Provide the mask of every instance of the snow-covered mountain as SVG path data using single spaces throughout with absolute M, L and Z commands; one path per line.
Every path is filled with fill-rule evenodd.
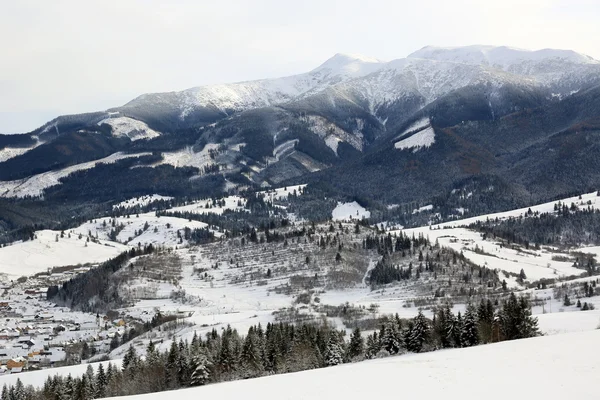
M 0 186 L 10 189 L 0 195 L 11 196 L 26 186 L 22 182 L 45 182 L 47 173 L 76 170 L 53 184 L 57 197 L 60 182 L 67 193 L 93 195 L 92 185 L 83 186 L 68 177 L 87 175 L 86 179 L 97 179 L 97 185 L 107 181 L 107 173 L 87 166 L 115 154 L 145 155 L 137 161 L 128 158 L 111 165 L 110 178 L 118 179 L 126 173 L 140 185 L 129 193 L 129 197 L 155 193 L 157 182 L 177 182 L 179 189 L 166 193 L 175 197 L 189 191 L 187 180 L 201 187 L 275 185 L 320 171 L 329 170 L 339 189 L 343 183 L 356 191 L 355 178 L 367 178 L 374 188 L 358 187 L 371 195 L 388 184 L 393 172 L 395 201 L 411 201 L 450 188 L 450 183 L 475 173 L 500 174 L 518 166 L 524 187 L 547 178 L 534 174 L 543 159 L 547 164 L 546 170 L 556 162 L 578 162 L 591 153 L 569 152 L 558 157 L 557 140 L 572 148 L 587 143 L 582 137 L 552 136 L 568 129 L 594 131 L 600 106 L 596 100 L 600 85 L 600 61 L 569 50 L 528 51 L 506 47 L 471 46 L 454 48 L 426 47 L 404 58 L 388 61 L 357 55 L 337 54 L 310 72 L 285 77 L 197 87 L 178 92 L 144 94 L 122 106 L 99 112 L 58 117 L 28 135 L 28 140 L 0 145 Z M 554 194 L 587 189 L 591 178 L 574 180 L 560 171 L 551 180 Z M 442 169 L 433 167 L 432 158 L 446 166 Z M 420 121 L 429 121 L 420 129 L 410 128 Z M 212 181 L 208 186 L 201 183 L 206 174 Z M 162 180 L 152 178 L 158 171 L 165 174 Z M 119 201 L 127 194 L 115 189 Z M 411 171 L 412 180 L 406 180 L 406 171 Z M 411 186 L 411 191 L 401 190 L 400 186 Z M 380 167 L 389 172 L 383 178 Z M 424 158 L 416 165 L 414 158 Z M 367 156 L 369 162 L 358 161 Z
M 423 97 L 426 104 L 455 89 L 477 83 L 490 82 L 499 86 L 509 83 L 546 87 L 553 93 L 565 95 L 586 85 L 591 79 L 597 82 L 600 71 L 600 62 L 582 54 L 567 50 L 549 50 L 530 51 L 505 47 L 483 46 L 469 46 L 454 48 L 426 47 L 411 54 L 407 57 L 387 62 L 359 55 L 337 54 L 310 72 L 286 77 L 228 84 L 201 86 L 178 92 L 145 94 L 117 109 L 125 113 L 147 111 L 159 108 L 170 108 L 182 122 L 194 120 L 193 116 L 201 110 L 210 110 L 224 116 L 249 109 L 279 105 L 302 99 L 329 90 L 329 96 L 334 102 L 336 96 L 346 96 L 351 93 L 367 100 L 372 111 L 382 104 L 392 102 L 403 96 L 418 94 Z M 567 77 L 569 82 L 562 82 Z

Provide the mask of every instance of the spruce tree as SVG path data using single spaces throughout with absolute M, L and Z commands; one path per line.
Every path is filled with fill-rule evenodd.
M 364 352 L 364 340 L 362 336 L 359 328 L 357 327 L 353 332 L 350 338 L 347 355 L 347 360 L 352 360 L 358 358 L 362 356 Z
M 475 307 L 470 303 L 467 308 L 465 313 L 461 335 L 461 341 L 463 346 L 468 347 L 476 345 L 479 343 L 479 337 L 477 325 L 477 319 Z
M 408 351 L 415 352 L 420 352 L 423 348 L 425 343 L 429 340 L 430 332 L 429 324 L 421 311 L 412 321 L 412 325 L 407 333 L 406 343 Z
M 202 353 L 198 353 L 192 360 L 192 367 L 193 371 L 191 375 L 190 386 L 200 386 L 209 383 L 210 379 L 210 364 L 206 356 Z
M 329 338 L 324 355 L 325 366 L 334 366 L 343 363 L 343 355 L 344 353 L 339 341 L 337 332 L 332 331 Z

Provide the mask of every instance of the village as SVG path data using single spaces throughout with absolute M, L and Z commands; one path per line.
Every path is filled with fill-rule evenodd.
M 66 307 L 60 307 L 46 300 L 47 289 L 49 285 L 63 282 L 75 274 L 83 272 L 90 267 L 81 267 L 68 270 L 55 270 L 28 278 L 23 277 L 15 281 L 0 282 L 0 375 L 77 364 L 85 360 L 96 361 L 107 357 L 109 352 L 120 345 L 123 337 L 133 325 L 129 318 L 117 314 L 108 316 L 72 311 Z

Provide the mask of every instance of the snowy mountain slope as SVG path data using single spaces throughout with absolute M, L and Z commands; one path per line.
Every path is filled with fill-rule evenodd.
M 334 84 L 350 79 L 366 75 L 378 69 L 383 63 L 378 60 L 361 56 L 341 54 L 337 54 L 317 68 L 307 73 L 274 79 L 269 79 L 229 84 L 223 84 L 195 87 L 181 92 L 149 94 L 145 94 L 117 109 L 126 112 L 136 109 L 153 108 L 157 105 L 166 101 L 171 102 L 173 107 L 178 111 L 178 117 L 183 121 L 197 109 L 209 108 L 217 110 L 225 116 L 232 113 L 254 108 L 266 107 L 285 103 L 297 98 L 318 92 Z
M 448 397 L 452 398 L 502 400 L 506 398 L 507 392 L 518 393 L 518 398 L 558 400 L 573 397 L 596 398 L 598 389 L 595 384 L 597 365 L 600 349 L 596 344 L 600 336 L 597 331 L 511 341 L 463 349 L 446 350 L 420 354 L 412 354 L 302 372 L 224 383 L 177 391 L 177 397 L 183 400 L 214 397 L 226 400 L 248 397 L 259 397 L 266 400 L 286 398 L 290 400 L 329 399 L 363 400 L 367 398 L 386 398 L 395 389 L 384 382 L 399 382 L 403 397 L 430 399 Z M 130 400 L 153 400 L 169 397 L 168 392 L 126 397 Z M 510 388 L 497 390 L 498 382 L 511 382 Z
M 74 172 L 92 168 L 100 163 L 113 163 L 119 160 L 132 157 L 139 157 L 144 155 L 148 155 L 151 153 L 126 154 L 118 152 L 101 159 L 75 165 L 55 171 L 51 171 L 35 175 L 25 179 L 10 181 L 0 181 L 0 197 L 22 197 L 31 196 L 33 197 L 42 196 L 44 189 L 60 184 L 60 179 L 69 175 Z

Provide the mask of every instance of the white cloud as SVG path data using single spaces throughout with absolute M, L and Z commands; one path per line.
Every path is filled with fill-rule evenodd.
M 600 51 L 597 45 L 600 29 L 595 19 L 600 13 L 600 5 L 593 0 L 549 1 L 545 0 L 463 1 L 428 0 L 412 1 L 375 0 L 369 1 L 308 0 L 303 2 L 224 0 L 216 2 L 184 0 L 167 2 L 154 0 L 55 0 L 20 0 L 16 2 L 0 1 L 0 132 L 30 130 L 44 122 L 49 113 L 71 113 L 97 110 L 119 105 L 144 92 L 177 90 L 204 84 L 280 76 L 309 70 L 337 52 L 361 53 L 383 59 L 400 58 L 425 45 L 493 44 L 535 49 L 548 47 L 573 49 L 600 59 Z

